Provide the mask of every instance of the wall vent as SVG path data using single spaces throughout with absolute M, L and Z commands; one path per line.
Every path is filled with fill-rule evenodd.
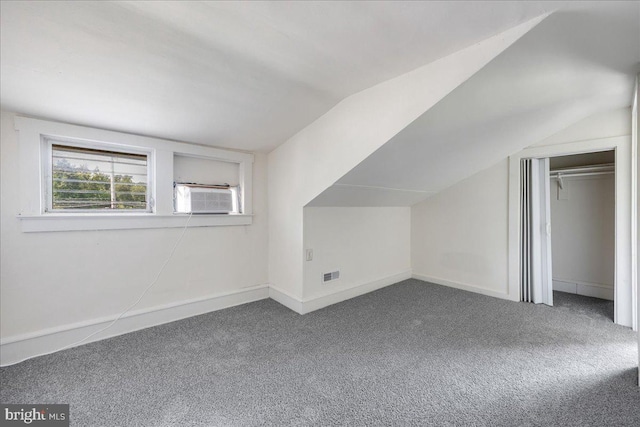
M 338 271 L 332 271 L 334 272 L 327 273 L 323 273 L 323 282 L 328 282 L 330 281 L 339 279 L 340 275 L 340 272 Z

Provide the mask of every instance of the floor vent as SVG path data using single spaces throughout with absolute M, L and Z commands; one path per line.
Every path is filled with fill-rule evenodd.
M 328 282 L 330 281 L 339 279 L 340 273 L 339 271 L 334 271 L 332 272 L 323 274 L 323 282 Z

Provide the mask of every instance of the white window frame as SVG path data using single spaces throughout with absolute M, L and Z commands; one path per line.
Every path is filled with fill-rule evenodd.
M 71 213 L 96 214 L 98 212 L 90 211 L 53 209 L 52 153 L 53 145 L 92 149 L 100 149 L 125 153 L 145 155 L 147 159 L 147 209 L 101 211 L 100 214 L 117 215 L 125 213 L 129 214 L 134 213 L 154 213 L 155 200 L 154 187 L 153 183 L 154 179 L 154 150 L 137 147 L 119 145 L 103 142 L 94 142 L 82 140 L 76 140 L 68 138 L 60 138 L 42 135 L 41 139 L 42 143 L 42 153 L 43 157 L 42 162 L 43 171 L 42 176 L 44 181 L 41 188 L 45 189 L 42 193 L 43 200 L 42 204 L 43 210 L 42 214 Z
M 173 200 L 174 156 L 180 155 L 239 164 L 239 185 L 241 190 L 240 214 L 194 214 L 189 221 L 189 227 L 240 225 L 252 224 L 252 176 L 253 154 L 129 134 L 24 117 L 16 117 L 14 125 L 18 133 L 20 180 L 20 209 L 18 216 L 23 232 L 129 229 L 183 227 L 189 215 L 174 213 Z M 108 146 L 117 151 L 137 151 L 151 153 L 148 169 L 151 178 L 148 185 L 153 198 L 153 209 L 148 212 L 46 212 L 47 201 L 45 197 L 48 184 L 46 180 L 46 162 L 50 162 L 50 155 L 47 151 L 47 138 L 95 147 Z

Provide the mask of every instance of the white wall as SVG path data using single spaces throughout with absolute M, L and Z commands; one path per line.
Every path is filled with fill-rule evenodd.
M 303 299 L 307 300 L 403 274 L 408 275 L 410 270 L 410 208 L 406 207 L 343 208 L 321 207 L 305 207 L 304 212 L 304 248 L 313 250 L 313 261 L 304 261 L 304 292 Z M 323 283 L 322 274 L 336 270 L 341 271 L 339 280 Z
M 1 265 L 0 332 L 3 343 L 25 334 L 36 334 L 47 329 L 77 325 L 118 314 L 131 304 L 154 278 L 182 231 L 178 228 L 162 229 L 21 233 L 17 216 L 19 210 L 18 177 L 18 142 L 14 128 L 14 113 L 2 111 L 1 116 L 1 228 L 0 261 Z M 267 220 L 266 155 L 255 156 L 253 202 L 255 217 L 252 225 L 190 228 L 158 282 L 135 309 L 165 306 L 205 298 L 267 283 Z
M 550 202 L 552 231 L 552 264 L 554 284 L 554 290 L 571 291 L 569 284 L 573 284 L 574 293 L 602 298 L 613 299 L 614 290 L 615 220 L 615 182 L 613 174 L 604 176 L 564 178 L 564 191 L 568 192 L 565 198 L 558 199 L 557 181 L 551 180 L 551 198 Z
M 324 115 L 289 139 L 269 154 L 269 280 L 271 284 L 297 298 L 301 298 L 303 293 L 303 207 L 328 188 L 395 135 L 443 98 L 539 23 L 547 15 L 543 15 L 412 71 L 347 97 Z
M 588 117 L 545 139 L 531 146 L 546 146 L 586 140 L 597 138 L 601 138 L 630 135 L 631 123 L 631 108 L 623 108 L 608 111 Z
M 415 277 L 447 285 L 454 286 L 504 298 L 514 298 L 509 296 L 508 243 L 509 160 L 505 159 L 496 165 L 461 182 L 412 207 L 411 253 L 413 273 Z M 579 122 L 535 145 L 560 145 L 577 140 L 604 138 L 630 134 L 631 128 L 630 110 L 626 108 L 595 115 Z
M 491 295 L 499 296 L 507 293 L 507 219 L 508 215 L 507 194 L 508 161 L 506 159 L 493 166 L 435 195 L 423 202 L 412 207 L 411 254 L 413 272 L 414 276 L 425 280 L 472 290 Z

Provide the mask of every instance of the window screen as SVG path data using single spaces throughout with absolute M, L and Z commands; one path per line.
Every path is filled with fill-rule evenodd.
M 51 210 L 88 210 L 117 211 L 148 210 L 148 156 L 144 154 L 130 153 L 52 144 L 52 157 Z

